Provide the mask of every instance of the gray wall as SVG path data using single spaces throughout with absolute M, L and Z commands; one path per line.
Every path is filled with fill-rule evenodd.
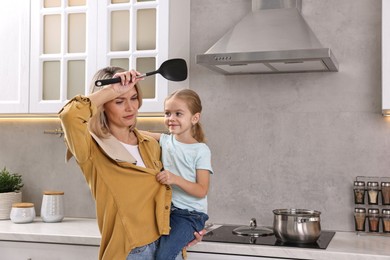
M 324 47 L 330 47 L 339 61 L 340 71 L 336 73 L 315 73 L 225 76 L 212 72 L 201 66 L 195 64 L 194 56 L 207 50 L 230 28 L 251 10 L 251 0 L 191 0 L 191 74 L 190 87 L 200 93 L 204 103 L 203 121 L 212 152 L 215 171 L 209 198 L 209 213 L 213 222 L 248 224 L 251 217 L 256 217 L 259 224 L 272 225 L 272 208 L 307 208 L 321 211 L 323 229 L 353 230 L 353 211 L 352 184 L 356 175 L 389 176 L 390 122 L 381 116 L 381 1 L 353 0 L 302 0 L 302 13 Z
M 355 0 L 303 0 L 303 15 L 324 46 L 331 47 L 340 64 L 340 71 L 336 73 L 304 73 L 294 74 L 226 76 L 212 72 L 195 64 L 195 55 L 204 52 L 232 26 L 251 10 L 251 0 L 191 0 L 191 42 L 190 87 L 201 95 L 204 107 L 202 120 L 213 156 L 214 175 L 209 196 L 209 213 L 211 222 L 220 223 L 247 224 L 250 218 L 256 217 L 259 225 L 272 225 L 272 208 L 307 208 L 321 211 L 323 229 L 342 230 L 353 230 L 352 212 L 354 207 L 351 186 L 356 176 L 389 176 L 390 160 L 390 122 L 381 116 L 381 38 L 381 1 Z M 59 121 L 14 121 L 0 120 L 0 167 L 5 166 L 24 175 L 25 185 L 23 192 L 23 200 L 34 202 L 39 211 L 43 190 L 60 189 L 65 191 L 67 216 L 94 217 L 94 206 L 88 188 L 74 160 L 67 164 L 64 161 L 65 152 L 62 138 L 43 134 L 43 130 L 59 128 Z M 145 126 L 141 124 L 140 128 L 151 129 L 161 126 Z

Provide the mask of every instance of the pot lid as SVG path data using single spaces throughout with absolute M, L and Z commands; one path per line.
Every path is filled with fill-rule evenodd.
M 265 227 L 258 227 L 254 228 L 247 226 L 242 226 L 237 228 L 236 227 L 233 231 L 232 230 L 233 234 L 244 236 L 249 236 L 256 237 L 273 235 L 274 233 L 272 229 Z
M 265 227 L 258 227 L 255 218 L 252 218 L 249 226 L 243 226 L 235 228 L 232 232 L 232 233 L 236 235 L 245 236 L 256 237 L 273 235 L 274 234 L 273 229 Z

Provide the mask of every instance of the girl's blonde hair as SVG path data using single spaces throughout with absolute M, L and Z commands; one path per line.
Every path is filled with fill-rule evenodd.
M 92 116 L 88 124 L 89 130 L 100 138 L 104 138 L 110 136 L 110 131 L 108 125 L 107 118 L 105 114 L 103 105 L 97 108 L 97 113 Z M 126 70 L 122 68 L 113 66 L 109 66 L 99 70 L 95 74 L 90 84 L 90 94 L 91 94 L 100 90 L 105 87 L 99 87 L 95 86 L 95 81 L 103 79 L 110 79 L 117 73 L 121 72 L 125 72 Z M 142 104 L 142 93 L 139 87 L 136 83 L 135 88 L 137 92 L 137 98 L 139 103 L 138 108 L 140 108 Z M 130 130 L 135 129 L 136 123 L 134 125 L 130 126 Z
M 165 102 L 170 99 L 177 98 L 183 100 L 187 105 L 192 115 L 194 115 L 197 113 L 201 113 L 202 109 L 202 106 L 200 98 L 198 94 L 194 91 L 190 89 L 183 89 L 172 92 L 165 100 Z M 202 126 L 200 122 L 198 121 L 199 122 L 192 126 L 191 133 L 194 138 L 199 142 L 201 143 L 205 143 L 206 141 L 205 135 Z

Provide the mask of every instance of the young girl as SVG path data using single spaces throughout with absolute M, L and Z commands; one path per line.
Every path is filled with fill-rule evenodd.
M 213 173 L 211 165 L 211 153 L 209 148 L 204 142 L 204 134 L 201 126 L 199 122 L 202 108 L 200 99 L 196 92 L 189 89 L 185 89 L 174 92 L 166 98 L 164 105 L 165 115 L 164 122 L 171 134 L 146 133 L 158 140 L 162 149 L 162 161 L 164 166 L 164 170 L 155 176 L 160 183 L 171 185 L 172 189 L 172 202 L 170 220 L 171 229 L 169 236 L 161 236 L 159 245 L 156 256 L 156 260 L 173 260 L 188 243 L 190 241 L 194 239 L 194 231 L 202 230 L 208 218 L 207 211 L 207 196 L 209 185 L 210 174 Z

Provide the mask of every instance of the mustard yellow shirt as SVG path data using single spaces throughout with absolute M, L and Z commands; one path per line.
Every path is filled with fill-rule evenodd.
M 87 127 L 87 123 L 92 115 L 96 113 L 96 106 L 85 96 L 76 96 L 59 112 L 68 150 L 67 159 L 74 156 L 84 175 L 96 203 L 97 222 L 102 236 L 100 246 L 99 259 L 108 260 L 126 259 L 129 252 L 136 247 L 148 244 L 158 239 L 161 235 L 169 233 L 169 218 L 171 198 L 171 190 L 169 186 L 160 184 L 156 181 L 155 176 L 163 168 L 160 159 L 160 146 L 154 139 L 140 134 L 135 128 L 134 132 L 138 139 L 139 150 L 145 164 L 146 168 L 133 165 L 134 159 L 119 142 L 112 136 L 106 140 L 92 136 Z

